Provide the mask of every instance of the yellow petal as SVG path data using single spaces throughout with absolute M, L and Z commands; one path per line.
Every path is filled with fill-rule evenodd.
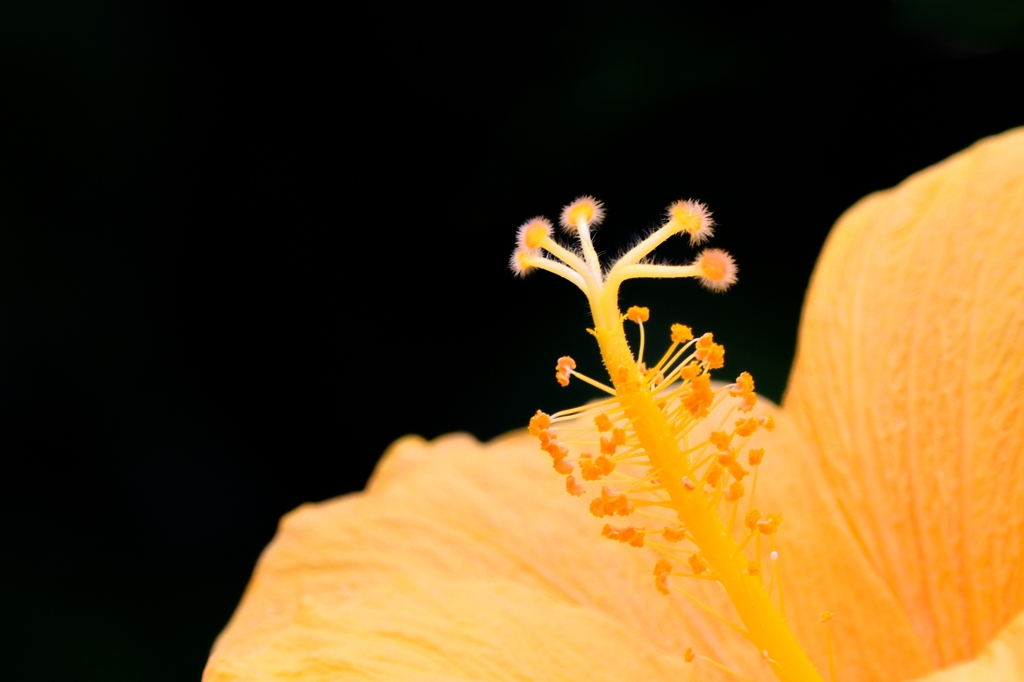
M 916 174 L 893 190 L 871 195 L 849 210 L 836 224 L 815 272 L 804 311 L 796 362 L 785 406 L 818 456 L 809 468 L 824 471 L 823 485 L 832 492 L 861 551 L 901 605 L 932 665 L 943 666 L 975 657 L 1024 606 L 1024 298 L 1024 128 L 985 140 L 936 166 Z

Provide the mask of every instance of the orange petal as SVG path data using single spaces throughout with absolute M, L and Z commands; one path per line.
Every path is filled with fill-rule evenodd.
M 916 682 L 985 682 L 1019 680 L 1024 679 L 1024 612 L 1017 616 L 975 660 L 919 678 Z
M 870 557 L 864 554 L 838 505 L 815 455 L 786 413 L 762 398 L 757 403 L 756 414 L 774 417 L 776 428 L 771 432 L 761 429 L 753 435 L 749 447 L 766 449 L 751 507 L 766 513 L 783 513 L 783 522 L 772 540 L 777 548 L 786 617 L 797 638 L 819 670 L 826 671 L 828 662 L 824 631 L 818 616 L 827 609 L 835 614 L 830 623 L 838 680 L 892 682 L 927 673 L 932 667 L 902 607 L 874 567 Z M 728 405 L 722 404 L 704 423 L 717 424 Z M 764 562 L 762 572 L 770 581 L 771 563 Z M 699 441 L 705 434 L 696 429 L 690 440 Z
M 818 455 L 808 468 L 825 472 L 821 485 L 832 491 L 861 552 L 902 606 L 930 662 L 938 667 L 969 659 L 981 652 L 1000 629 L 1024 609 L 1024 305 L 1024 128 L 982 141 L 938 165 L 918 173 L 894 189 L 867 197 L 847 212 L 832 231 L 815 272 L 804 311 L 797 358 L 785 406 Z
M 381 461 L 366 492 L 315 505 L 305 505 L 284 518 L 277 536 L 261 558 L 237 613 L 217 642 L 204 676 L 205 682 L 236 680 L 316 680 L 344 671 L 387 679 L 676 679 L 688 671 L 718 680 L 706 663 L 680 663 L 686 647 L 740 669 L 758 666 L 756 651 L 727 628 L 686 603 L 679 595 L 664 597 L 656 591 L 651 572 L 658 555 L 607 541 L 600 534 L 602 522 L 588 514 L 586 501 L 569 496 L 535 441 L 522 433 L 483 446 L 468 436 L 449 436 L 430 443 L 411 437 L 398 442 Z M 722 610 L 727 608 L 716 585 L 702 581 L 689 589 Z

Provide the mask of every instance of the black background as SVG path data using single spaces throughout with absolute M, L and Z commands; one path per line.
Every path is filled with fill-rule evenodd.
M 571 286 L 543 273 L 517 281 L 506 268 L 517 225 L 540 212 L 552 216 L 577 194 L 595 194 L 609 207 L 597 246 L 610 253 L 658 221 L 669 202 L 693 196 L 709 203 L 720 226 L 712 244 L 732 251 L 741 266 L 740 283 L 726 295 L 713 295 L 686 281 L 628 284 L 622 303 L 650 305 L 652 334 L 678 320 L 714 334 L 728 347 L 726 375 L 749 368 L 766 396 L 780 398 L 791 361 L 803 291 L 829 226 L 854 201 L 987 136 L 1024 123 L 1024 5 L 1002 0 L 860 2 L 853 8 L 733 3 L 621 3 L 594 1 L 573 3 L 501 3 L 458 11 L 441 4 L 346 10 L 236 3 L 198 6 L 87 1 L 5 3 L 0 18 L 0 72 L 4 91 L 0 202 L 0 424 L 4 667 L 14 680 L 195 680 L 280 516 L 297 505 L 360 489 L 386 444 L 409 432 L 430 436 L 466 429 L 484 440 L 522 425 L 534 410 L 564 408 L 592 396 L 585 386 L 559 390 L 552 377 L 555 358 L 567 353 L 598 374 L 583 298 Z M 681 263 L 693 252 L 681 240 L 664 251 Z

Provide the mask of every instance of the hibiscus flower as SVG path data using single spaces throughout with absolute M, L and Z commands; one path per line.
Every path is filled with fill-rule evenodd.
M 772 560 L 759 566 L 768 546 L 754 554 L 750 574 L 769 586 L 772 602 L 809 660 L 828 680 L 831 651 L 836 680 L 1024 680 L 1024 128 L 986 140 L 855 205 L 836 223 L 819 261 L 805 303 L 797 357 L 782 408 L 760 401 L 755 412 L 761 427 L 746 442 L 747 453 L 765 450 L 755 489 L 732 491 L 756 497 L 756 508 L 785 515 L 772 534 Z M 584 481 L 559 477 L 531 434 L 514 433 L 484 445 L 465 435 L 397 441 L 383 457 L 364 492 L 297 509 L 282 520 L 278 535 L 263 554 L 237 612 L 213 649 L 203 681 L 365 679 L 465 680 L 786 679 L 769 654 L 751 646 L 726 591 L 691 564 L 693 579 L 655 570 L 658 554 L 621 528 L 603 526 L 571 492 Z M 711 390 L 718 397 L 691 436 L 701 441 L 739 401 L 753 400 L 743 380 Z M 690 270 L 715 288 L 736 275 L 727 256 L 709 248 Z M 709 337 L 694 377 L 721 364 Z M 578 479 L 607 473 L 595 459 L 572 463 Z M 570 358 L 561 359 L 557 373 L 564 380 L 579 376 Z M 534 249 L 546 227 L 520 233 L 526 248 Z M 642 324 L 658 313 L 632 308 L 628 321 Z M 699 204 L 679 205 L 678 221 L 700 213 Z M 708 237 L 700 221 L 688 223 L 694 243 Z M 578 208 L 590 222 L 599 218 L 600 204 Z M 724 440 L 725 467 L 737 463 Z M 527 253 L 517 267 L 537 266 Z

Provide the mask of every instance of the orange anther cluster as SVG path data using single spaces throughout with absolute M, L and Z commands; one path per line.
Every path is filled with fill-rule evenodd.
M 684 476 L 682 479 L 682 483 L 685 489 L 691 492 L 696 489 L 696 484 L 691 480 L 687 477 Z
M 684 650 L 684 662 L 691 662 L 694 660 L 695 656 L 693 649 L 690 647 L 686 647 Z
M 710 386 L 710 377 L 706 374 L 702 374 L 692 380 L 690 385 L 681 397 L 682 405 L 696 418 L 703 418 L 708 415 L 709 409 L 714 400 L 714 394 Z
M 706 571 L 708 568 L 706 561 L 698 554 L 691 554 L 687 560 L 694 574 L 700 574 Z
M 757 528 L 760 533 L 767 535 L 774 534 L 778 529 L 782 520 L 782 516 L 781 512 L 776 514 L 769 514 L 762 520 L 757 523 Z
M 602 536 L 639 548 L 643 547 L 645 529 L 637 529 L 631 526 L 618 529 L 606 523 L 602 531 Z
M 624 429 L 618 428 L 614 428 L 610 437 L 601 436 L 600 441 L 600 449 L 603 454 L 610 455 L 614 454 L 617 447 L 625 445 L 625 433 Z
M 761 423 L 758 419 L 752 418 L 738 420 L 736 423 L 736 434 L 742 437 L 748 437 L 754 433 L 760 427 Z
M 667 583 L 667 579 L 673 570 L 671 565 L 668 561 L 661 559 L 655 565 L 653 573 L 655 577 L 655 585 L 659 592 L 665 595 L 669 594 Z
M 538 410 L 536 414 L 530 419 L 529 432 L 540 440 L 541 449 L 549 453 L 553 460 L 553 467 L 558 473 L 563 475 L 571 473 L 574 466 L 565 459 L 569 453 L 568 449 L 557 442 L 557 434 L 550 432 L 551 421 L 550 416 Z M 573 492 L 574 486 L 568 482 L 574 479 L 570 476 L 566 486 L 572 493 L 577 495 L 581 492 Z
M 546 432 L 551 426 L 551 421 L 550 416 L 539 410 L 530 420 L 529 425 L 529 433 L 538 438 L 542 432 Z
M 559 357 L 556 367 L 556 378 L 559 384 L 564 387 L 569 385 L 570 371 L 576 368 L 576 363 L 571 357 L 567 356 Z
M 723 346 L 715 343 L 709 351 L 707 357 L 703 360 L 708 369 L 718 369 L 724 366 L 724 356 L 725 350 Z
M 713 333 L 705 333 L 697 342 L 695 356 L 700 360 L 710 369 L 717 369 L 724 366 L 724 355 L 725 351 L 724 347 L 719 344 L 713 342 Z
M 662 532 L 662 535 L 665 541 L 673 543 L 683 541 L 686 537 L 686 531 L 682 528 L 674 529 L 669 527 L 665 527 Z
M 609 474 L 615 469 L 615 465 L 604 455 L 600 456 L 595 460 L 588 455 L 580 457 L 579 462 L 583 479 L 586 480 L 597 480 Z
M 833 613 L 826 610 L 821 613 L 819 617 L 819 622 L 825 623 L 832 619 Z
M 613 424 L 607 414 L 601 413 L 594 418 L 594 422 L 597 428 L 601 432 L 605 432 L 609 431 L 613 428 Z
M 747 572 L 750 575 L 756 575 L 760 574 L 761 570 L 757 563 L 753 561 L 748 561 Z
M 580 496 L 585 492 L 585 488 L 583 485 L 576 481 L 572 475 L 566 477 L 566 488 L 568 493 L 575 496 Z
M 675 343 L 685 343 L 693 339 L 692 329 L 688 326 L 676 323 L 671 326 L 671 340 Z
M 739 500 L 745 493 L 743 484 L 738 481 L 734 481 L 729 487 L 724 496 L 725 500 L 729 502 L 733 502 Z
M 626 317 L 630 320 L 639 324 L 649 320 L 649 309 L 646 307 L 632 306 L 627 310 Z
M 744 519 L 744 524 L 749 530 L 754 531 L 758 522 L 761 517 L 761 513 L 758 509 L 753 509 L 748 511 Z
M 742 372 L 736 380 L 735 386 L 729 390 L 729 394 L 734 397 L 740 397 L 743 399 L 741 404 L 739 410 L 743 412 L 748 412 L 756 405 L 756 395 L 754 392 L 754 382 L 752 376 L 746 372 Z M 773 422 L 771 428 L 775 428 Z M 766 424 L 764 424 L 768 428 Z
M 700 364 L 696 362 L 691 362 L 680 369 L 680 374 L 683 380 L 692 380 L 699 376 L 702 370 Z
M 762 426 L 769 432 L 773 431 L 775 427 L 775 423 L 773 417 L 769 416 L 763 416 L 758 418 Z
M 766 451 L 762 448 L 748 450 L 748 463 L 752 466 L 756 466 L 760 464 L 763 459 L 765 452 Z
M 624 494 L 615 494 L 610 491 L 607 486 L 603 486 L 601 492 L 601 497 L 593 499 L 589 508 L 593 515 L 599 517 L 615 515 L 626 516 L 633 512 L 633 505 Z
M 723 431 L 714 431 L 709 435 L 708 442 L 722 451 L 726 451 L 729 447 L 731 436 Z
M 736 461 L 734 451 L 730 450 L 730 452 L 724 455 L 720 455 L 718 458 L 718 464 L 726 468 L 734 478 L 738 481 L 742 480 L 749 472 L 745 469 Z

